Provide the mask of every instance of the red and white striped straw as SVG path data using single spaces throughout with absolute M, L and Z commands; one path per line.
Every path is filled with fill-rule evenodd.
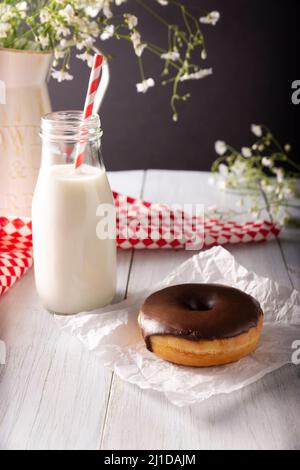
M 88 89 L 86 97 L 83 115 L 85 121 L 93 114 L 94 102 L 100 81 L 100 74 L 103 62 L 103 56 L 100 54 L 95 54 L 91 71 Z M 78 143 L 75 161 L 75 169 L 79 168 L 83 164 L 86 144 L 87 143 L 83 141 Z

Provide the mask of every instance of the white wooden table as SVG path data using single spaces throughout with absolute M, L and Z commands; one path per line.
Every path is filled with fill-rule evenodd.
M 77 340 L 59 331 L 52 317 L 43 310 L 35 292 L 33 275 L 30 271 L 0 302 L 0 338 L 5 340 L 8 346 L 7 363 L 0 368 L 0 449 L 201 449 L 300 449 L 300 370 L 295 366 L 286 366 L 255 384 L 233 394 L 215 397 L 192 407 L 179 409 L 169 403 L 161 394 L 145 391 L 123 382 L 108 370 L 104 369 L 99 359 L 85 350 Z M 223 194 L 207 184 L 207 174 L 194 172 L 148 171 L 110 173 L 112 189 L 158 202 L 196 203 L 233 205 L 235 196 Z M 261 275 L 268 276 L 285 285 L 300 288 L 300 257 L 298 231 L 292 231 L 282 235 L 280 240 L 262 244 L 238 246 L 229 248 L 240 263 Z M 173 269 L 194 253 L 188 252 L 137 252 L 118 253 L 118 295 L 120 300 L 126 294 L 134 293 L 160 280 Z

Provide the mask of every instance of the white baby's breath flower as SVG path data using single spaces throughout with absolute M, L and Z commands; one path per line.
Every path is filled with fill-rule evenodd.
M 79 43 L 76 43 L 76 48 L 79 50 L 81 50 L 85 48 L 91 48 L 93 45 L 95 41 L 94 37 L 88 36 L 81 40 Z
M 103 13 L 106 18 L 111 18 L 113 15 L 110 6 L 111 1 L 109 0 L 102 0 L 102 9 Z M 117 6 L 121 4 L 123 2 L 119 3 L 120 1 L 120 0 L 119 1 L 117 4 Z
M 272 160 L 272 159 L 265 157 L 263 157 L 262 160 L 262 165 L 268 168 L 272 168 L 274 164 Z
M 55 61 L 56 60 L 58 60 L 64 58 L 65 54 L 65 52 L 59 49 L 55 49 L 54 52 Z
M 202 60 L 206 60 L 207 58 L 207 53 L 206 49 L 202 49 L 201 54 L 201 56 Z
M 22 2 L 18 2 L 16 5 L 17 10 L 20 11 L 27 11 L 28 6 L 26 1 L 20 1 Z
M 284 195 L 283 195 L 282 191 L 280 191 L 277 196 L 277 198 L 280 202 L 281 201 L 284 199 Z
M 129 14 L 124 14 L 125 21 L 128 26 L 129 29 L 131 30 L 135 28 L 138 24 L 138 19 L 135 15 Z
M 263 127 L 252 125 L 251 130 L 257 137 L 263 137 L 253 148 L 243 147 L 240 154 L 228 145 L 227 149 L 231 156 L 218 166 L 219 176 L 217 180 L 219 188 L 223 189 L 227 187 L 239 189 L 256 189 L 259 181 L 264 194 L 266 201 L 270 206 L 272 215 L 277 222 L 282 212 L 287 213 L 285 207 L 288 200 L 296 196 L 296 178 L 293 173 L 288 170 L 288 158 L 287 161 L 287 169 L 281 167 L 276 161 L 276 155 L 270 150 L 271 155 L 267 153 L 258 155 L 256 152 L 252 154 L 253 150 L 260 148 L 260 142 L 264 141 L 264 151 L 269 150 L 266 141 L 269 140 L 271 145 L 276 141 L 270 131 L 265 131 Z M 249 210 L 256 219 L 261 214 L 261 210 L 258 204 L 258 198 L 255 194 L 249 195 L 252 200 L 252 205 Z M 223 154 L 225 143 L 221 141 L 218 153 Z M 243 202 L 239 201 L 235 204 L 241 206 Z M 241 158 L 243 154 L 247 159 Z M 248 208 L 248 195 L 246 200 Z M 260 131 L 262 131 L 262 135 L 260 136 Z
M 231 170 L 235 175 L 239 177 L 246 171 L 247 167 L 247 165 L 245 161 L 242 161 L 238 160 L 231 166 Z
M 206 15 L 207 16 L 200 17 L 199 21 L 203 24 L 210 24 L 214 26 L 216 25 L 220 18 L 220 13 L 217 11 L 213 11 Z
M 73 18 L 75 13 L 73 8 L 72 5 L 68 4 L 65 8 L 59 11 L 59 14 L 68 22 L 70 22 Z
M 59 41 L 59 45 L 58 48 L 60 48 L 62 50 L 66 49 L 71 48 L 75 45 L 75 39 L 73 38 L 65 39 L 67 38 L 63 38 Z
M 73 80 L 73 76 L 66 71 L 63 71 L 53 70 L 51 74 L 53 78 L 57 80 L 59 82 Z
M 0 4 L 0 14 L 1 22 L 4 23 L 8 22 L 9 21 L 16 16 L 15 12 L 12 7 L 11 5 L 3 4 L 4 3 Z
M 175 51 L 170 51 L 161 55 L 161 59 L 166 60 L 170 60 L 175 62 L 175 61 L 179 60 L 180 56 L 180 53 L 178 51 L 174 50 Z
M 137 30 L 138 18 L 134 14 L 118 12 L 113 7 L 130 4 L 125 0 L 63 0 L 30 2 L 29 0 L 0 0 L 0 47 L 6 47 L 6 38 L 9 37 L 9 46 L 27 50 L 47 50 L 50 46 L 54 53 L 54 60 L 55 66 L 52 74 L 58 81 L 69 80 L 73 78 L 68 72 L 70 64 L 71 49 L 76 47 L 78 53 L 77 57 L 90 63 L 91 57 L 90 52 L 95 50 L 95 43 L 100 35 L 102 40 L 108 39 L 113 36 L 121 25 L 128 26 L 129 33 L 136 56 L 141 57 L 147 45 Z M 181 11 L 179 13 L 178 26 L 175 18 L 174 28 L 179 32 L 175 36 L 178 51 L 175 45 L 170 47 L 170 50 L 161 55 L 163 60 L 172 62 L 179 61 L 184 65 L 184 71 L 178 70 L 177 80 L 184 74 L 180 81 L 200 79 L 212 73 L 212 69 L 199 70 L 200 66 L 191 64 L 191 56 L 187 55 L 185 63 L 181 62 L 180 48 L 183 47 L 184 37 Z M 199 47 L 202 59 L 206 58 L 203 42 L 198 36 L 198 31 L 193 31 L 188 39 L 188 46 L 195 38 L 195 46 Z M 144 93 L 155 84 L 153 79 L 146 79 L 137 85 L 138 92 Z M 176 100 L 177 96 L 172 96 L 173 119 L 177 120 Z M 167 6 L 173 3 L 167 0 L 156 0 L 157 5 Z M 216 12 L 211 12 L 209 21 L 213 24 L 217 21 Z M 187 93 L 179 97 L 186 101 L 190 95 Z M 120 39 L 129 37 L 120 33 Z M 189 15 L 189 19 L 196 19 Z M 167 62 L 164 69 L 168 68 Z M 107 21 L 107 17 L 113 20 Z M 162 53 L 166 49 L 160 49 Z
M 155 83 L 153 79 L 151 78 L 149 78 L 144 80 L 140 83 L 136 84 L 137 90 L 137 92 L 141 93 L 145 93 L 149 90 L 148 89 L 155 86 Z
M 253 134 L 257 137 L 261 137 L 262 135 L 262 127 L 260 125 L 252 124 L 251 126 L 251 130 Z
M 241 152 L 243 156 L 243 157 L 248 158 L 250 158 L 252 156 L 252 152 L 250 148 L 248 147 L 243 147 L 241 150 Z
M 136 54 L 140 58 L 144 50 L 147 46 L 147 44 L 141 42 L 141 34 L 136 31 L 132 33 L 130 37 Z
M 6 38 L 8 33 L 8 32 L 11 28 L 9 23 L 0 23 L 0 38 Z
M 181 82 L 189 80 L 198 80 L 210 75 L 213 73 L 213 69 L 211 68 L 207 69 L 202 69 L 194 73 L 188 74 L 183 75 L 180 79 Z
M 291 145 L 289 144 L 285 144 L 284 148 L 285 152 L 289 153 L 291 150 Z
M 222 163 L 221 163 L 218 168 L 218 170 L 219 174 L 223 177 L 227 177 L 229 172 L 228 167 L 228 166 Z
M 215 150 L 217 154 L 221 156 L 225 154 L 227 150 L 227 146 L 225 142 L 220 140 L 219 140 L 215 142 Z
M 57 37 L 61 36 L 66 37 L 71 33 L 70 29 L 64 26 L 60 25 L 58 26 L 57 26 L 55 30 L 56 34 Z
M 261 182 L 261 186 L 264 192 L 268 194 L 270 194 L 274 192 L 274 186 L 268 182 L 264 180 Z
M 40 17 L 40 21 L 42 24 L 47 23 L 50 19 L 50 15 L 48 10 L 46 9 L 48 8 L 45 8 L 41 9 L 39 17 Z
M 26 1 L 22 1 L 16 4 L 16 8 L 18 11 L 21 18 L 24 19 L 26 16 L 26 12 L 28 8 L 27 2 Z
M 106 26 L 102 33 L 100 37 L 102 41 L 103 40 L 107 40 L 111 38 L 114 35 L 115 29 L 114 25 L 109 25 L 107 26 Z
M 274 168 L 273 171 L 277 178 L 278 183 L 282 183 L 284 180 L 284 170 L 281 168 Z
M 94 36 L 96 39 L 99 35 L 99 27 L 96 21 L 91 21 L 87 23 L 85 28 L 83 30 L 84 33 L 88 35 Z
M 86 61 L 89 67 L 92 67 L 93 63 L 93 55 L 88 53 L 86 50 L 85 52 L 81 54 L 77 54 L 76 57 L 81 60 L 84 61 Z
M 85 13 L 92 18 L 95 18 L 99 13 L 101 9 L 101 4 L 95 5 L 89 5 L 85 7 Z
M 49 37 L 47 36 L 39 36 L 38 39 L 39 42 L 43 48 L 45 48 L 49 46 L 50 40 L 49 42 Z

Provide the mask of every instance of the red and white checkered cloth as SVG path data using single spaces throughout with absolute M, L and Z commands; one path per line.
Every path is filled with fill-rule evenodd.
M 115 204 L 117 208 L 117 247 L 124 249 L 194 249 L 198 247 L 209 247 L 216 245 L 244 243 L 266 241 L 278 236 L 280 230 L 279 226 L 267 221 L 251 221 L 240 224 L 235 221 L 223 222 L 217 219 L 202 219 L 199 224 L 196 216 L 192 217 L 179 209 L 175 210 L 164 204 L 154 204 L 114 193 Z M 0 217 L 0 297 L 33 265 L 31 219 L 11 218 Z M 161 214 L 168 215 L 171 222 L 168 227 L 164 226 L 164 219 Z M 128 229 L 128 222 L 134 225 L 135 229 L 132 233 Z M 183 218 L 185 222 L 185 230 L 183 234 L 181 229 Z M 197 226 L 201 227 L 199 231 L 194 231 Z M 153 214 L 158 216 L 153 220 Z
M 20 277 L 26 273 L 33 263 L 32 246 L 31 221 L 28 218 L 23 220 L 19 218 L 11 219 L 0 217 L 0 296 L 6 292 Z

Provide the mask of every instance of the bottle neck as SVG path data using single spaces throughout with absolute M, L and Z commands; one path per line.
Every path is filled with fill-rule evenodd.
M 90 142 L 94 140 L 100 140 L 102 134 L 100 118 L 97 114 L 94 114 L 85 120 L 81 111 L 62 111 L 58 112 L 50 113 L 42 117 L 41 124 L 41 136 L 43 141 L 58 142 L 62 141 L 75 144 L 83 140 L 86 142 Z
M 79 111 L 62 111 L 48 114 L 42 118 L 40 135 L 42 139 L 42 167 L 46 166 L 66 164 L 74 164 L 79 145 L 84 144 L 85 152 L 84 163 L 93 166 L 103 167 L 101 152 L 101 139 L 102 133 L 100 119 L 98 115 L 93 115 L 85 121 L 83 118 L 83 113 Z

